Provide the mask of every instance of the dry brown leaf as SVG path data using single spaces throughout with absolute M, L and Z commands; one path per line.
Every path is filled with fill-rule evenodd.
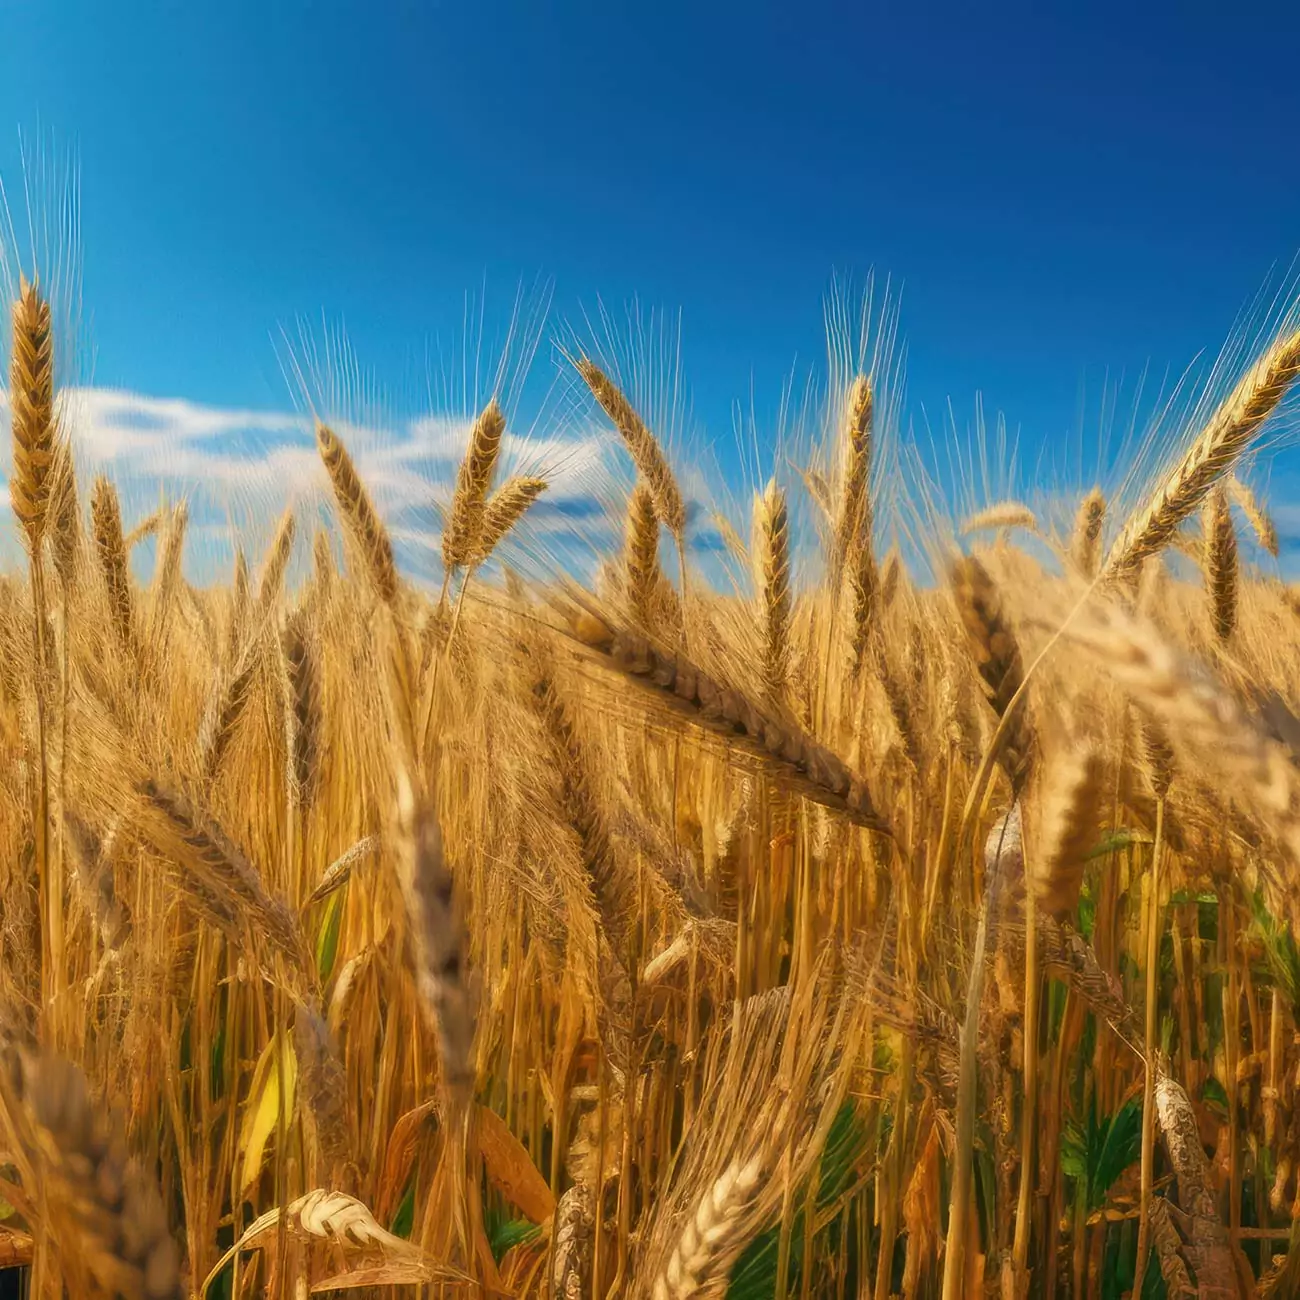
M 536 1224 L 548 1222 L 554 1214 L 555 1199 L 546 1180 L 538 1170 L 526 1150 L 500 1117 L 486 1107 L 480 1106 L 478 1110 L 478 1142 L 489 1182 Z

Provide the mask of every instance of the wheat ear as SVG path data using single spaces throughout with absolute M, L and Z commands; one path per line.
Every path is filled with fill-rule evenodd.
M 1039 530 L 1038 518 L 1029 507 L 1018 501 L 1009 500 L 993 504 L 967 517 L 961 524 L 961 531 L 965 534 L 981 531 L 1018 528 L 1036 534 Z
M 589 358 L 580 358 L 576 364 L 578 372 L 621 436 L 640 475 L 651 491 L 657 515 L 681 546 L 685 534 L 686 520 L 685 505 L 678 486 L 659 441 L 646 425 L 619 387 Z
M 624 551 L 624 575 L 626 595 L 630 611 L 638 624 L 646 631 L 652 633 L 656 631 L 656 610 L 657 596 L 664 582 L 659 561 L 660 520 L 655 508 L 653 492 L 643 480 L 638 479 L 628 501 Z
M 1027 779 L 1032 756 L 1032 734 L 1025 715 L 1023 699 L 1013 707 L 1012 703 L 1024 680 L 1024 670 L 1018 641 L 1003 608 L 997 587 L 983 565 L 973 557 L 965 557 L 954 566 L 952 584 L 967 641 L 994 711 L 1000 719 L 1010 713 L 999 758 L 1015 793 L 1019 792 Z
M 483 509 L 478 540 L 473 559 L 475 564 L 483 563 L 547 488 L 548 484 L 544 478 L 519 476 L 509 479 L 487 502 Z
M 154 511 L 139 522 L 124 535 L 124 543 L 129 551 L 138 544 L 148 538 L 153 537 L 158 533 L 164 521 L 165 510 L 160 508 Z
M 288 691 L 286 705 L 287 750 L 291 788 L 298 804 L 310 805 L 319 780 L 322 725 L 322 691 L 318 650 L 310 623 L 303 612 L 299 610 L 288 622 L 281 640 Z
M 473 1049 L 474 1019 L 466 980 L 464 936 L 453 880 L 444 860 L 441 830 L 432 801 L 417 795 L 404 775 L 399 773 L 398 828 L 402 847 L 401 875 L 416 958 L 417 982 L 424 1008 L 438 1035 L 443 1083 L 454 1102 L 462 1103 L 468 1099 L 474 1085 Z
M 533 673 L 532 700 L 543 727 L 550 759 L 556 774 L 560 804 L 564 815 L 578 837 L 583 862 L 602 923 L 621 959 L 638 911 L 637 885 L 635 879 L 626 879 L 620 871 L 601 804 L 591 781 L 592 766 L 579 728 L 575 726 L 570 712 L 557 687 L 544 649 L 540 647 L 532 654 L 537 663 Z
M 49 305 L 23 276 L 12 316 L 11 386 L 10 391 L 13 463 L 10 478 L 10 502 L 27 544 L 33 609 L 32 642 L 34 651 L 38 764 L 33 842 L 42 913 L 42 996 L 61 993 L 63 976 L 63 893 L 60 854 L 50 851 L 50 775 L 47 728 L 49 634 L 42 543 L 46 529 L 55 458 L 53 356 Z
M 790 666 L 790 626 L 792 611 L 788 513 L 785 494 L 772 478 L 762 493 L 755 495 L 753 510 L 753 538 L 751 547 L 755 566 L 755 582 L 759 595 L 762 636 L 762 673 L 765 694 L 770 702 L 782 708 L 786 703 Z
M 1105 497 L 1099 487 L 1094 487 L 1081 501 L 1076 517 L 1070 543 L 1070 557 L 1082 576 L 1091 579 L 1095 577 L 1100 563 L 1101 536 L 1105 521 L 1107 505 Z
M 841 474 L 839 503 L 832 554 L 832 572 L 836 586 L 854 547 L 862 534 L 866 515 L 869 511 L 868 486 L 870 472 L 874 398 L 873 388 L 867 376 L 859 374 L 853 379 L 845 398 L 840 439 Z
M 744 1165 L 737 1162 L 728 1167 L 704 1194 L 684 1228 L 663 1272 L 653 1283 L 652 1300 L 683 1300 L 703 1294 L 709 1294 L 724 1282 L 727 1272 L 745 1243 L 739 1231 L 745 1224 L 745 1211 L 761 1185 L 762 1165 L 756 1160 Z
M 155 849 L 179 868 L 178 878 L 200 905 L 235 941 L 244 937 L 240 927 L 263 933 L 288 960 L 295 971 L 306 978 L 309 970 L 302 935 L 291 912 L 281 900 L 271 897 L 256 870 L 219 825 L 179 793 L 150 780 L 138 788 L 143 801 L 140 828 Z
M 296 519 L 291 507 L 283 515 L 264 561 L 256 601 L 257 623 L 261 623 L 268 615 L 283 590 L 285 575 L 292 553 L 296 532 Z
M 1245 375 L 1214 414 L 1147 503 L 1129 519 L 1109 552 L 1103 571 L 1103 577 L 1125 577 L 1136 574 L 1144 560 L 1162 550 L 1180 524 L 1194 511 L 1218 479 L 1227 473 L 1250 444 L 1300 373 L 1300 330 L 1278 339 Z
M 334 555 L 328 530 L 323 527 L 317 527 L 313 540 L 313 587 L 317 601 L 327 601 L 331 592 L 335 573 Z
M 645 637 L 625 629 L 615 629 L 588 608 L 571 617 L 571 635 L 603 656 L 610 666 L 641 685 L 660 702 L 723 737 L 728 744 L 758 760 L 774 778 L 816 803 L 841 811 L 858 825 L 889 834 L 888 823 L 874 806 L 867 786 L 844 762 L 783 715 L 763 707 L 740 692 L 711 677 L 683 655 L 668 652 Z
M 1079 896 L 1086 862 L 1095 842 L 1098 813 L 1103 794 L 1104 767 L 1097 752 L 1088 746 L 1073 751 L 1045 775 L 1046 786 L 1040 849 L 1030 858 L 1031 886 L 1038 904 L 1059 921 L 1072 912 Z
M 38 550 L 45 533 L 55 451 L 53 350 L 50 307 L 35 285 L 22 277 L 19 297 L 12 309 L 11 404 L 13 467 L 9 485 L 13 510 L 32 553 Z
M 120 645 L 129 650 L 135 646 L 133 596 L 122 529 L 120 509 L 116 490 L 107 478 L 97 475 L 92 488 L 92 519 L 94 543 L 108 594 L 113 625 Z
M 330 479 L 340 512 L 349 531 L 366 562 L 367 572 L 376 592 L 384 602 L 391 604 L 397 596 L 398 579 L 390 537 L 376 511 L 352 459 L 342 442 L 328 426 L 317 420 L 316 435 L 318 449 Z
M 51 1243 L 73 1295 L 89 1294 L 91 1278 L 108 1293 L 132 1300 L 181 1300 L 180 1252 L 169 1231 L 165 1207 L 157 1185 L 141 1163 L 129 1157 L 121 1126 L 94 1106 L 85 1077 L 77 1066 L 61 1057 L 19 1049 L 10 1053 L 5 1106 L 22 1154 L 14 1152 L 28 1168 L 43 1206 Z
M 1211 494 L 1205 512 L 1205 565 L 1211 603 L 1212 623 L 1217 641 L 1224 643 L 1230 639 L 1237 623 L 1238 605 L 1238 545 L 1225 491 L 1221 486 Z
M 65 436 L 56 439 L 52 472 L 49 508 L 49 538 L 56 573 L 65 592 L 70 591 L 75 583 L 77 563 L 81 547 L 81 521 L 77 491 L 75 464 L 70 440 Z
M 1276 560 L 1279 554 L 1279 540 L 1276 526 L 1272 518 L 1251 488 L 1236 475 L 1231 475 L 1226 483 L 1233 503 L 1242 511 L 1250 525 L 1260 547 Z
M 478 416 L 471 429 L 467 449 L 458 471 L 454 495 L 442 540 L 443 567 L 448 573 L 473 562 L 480 547 L 485 503 L 490 490 L 505 430 L 505 417 L 497 401 L 493 398 Z

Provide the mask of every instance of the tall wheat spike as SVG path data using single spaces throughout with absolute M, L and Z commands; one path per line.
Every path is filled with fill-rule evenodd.
M 1279 554 L 1279 540 L 1275 523 L 1249 486 L 1234 474 L 1226 482 L 1232 500 L 1247 518 L 1259 544 L 1269 555 L 1276 559 Z
M 494 398 L 478 416 L 471 428 L 468 445 L 457 476 L 455 491 L 442 540 L 443 568 L 448 572 L 472 562 L 481 549 L 485 502 L 490 491 L 505 430 L 505 415 Z
M 1073 562 L 1084 577 L 1091 579 L 1096 576 L 1100 560 L 1101 536 L 1106 516 L 1106 500 L 1099 487 L 1094 487 L 1082 500 L 1077 513 L 1070 545 L 1070 555 Z
M 641 477 L 650 490 L 659 519 L 681 546 L 686 526 L 686 511 L 679 487 L 658 440 L 645 424 L 621 390 L 593 361 L 584 357 L 575 362 L 578 372 L 621 436 Z
M 296 534 L 296 518 L 291 507 L 283 515 L 265 557 L 256 600 L 257 618 L 259 623 L 268 617 L 283 587 L 286 571 L 291 558 Z
M 1103 796 L 1104 767 L 1097 752 L 1092 747 L 1084 746 L 1076 749 L 1054 766 L 1046 778 L 1046 790 L 1039 850 L 1031 860 L 1030 882 L 1038 904 L 1059 921 L 1073 913 L 1078 900 L 1087 859 L 1096 842 L 1098 817 Z
M 50 307 L 34 283 L 22 276 L 19 297 L 12 310 L 12 353 L 10 378 L 13 467 L 9 487 L 14 514 L 33 553 L 38 550 L 45 533 L 55 454 L 53 348 Z
M 1005 501 L 995 503 L 964 519 L 960 530 L 966 534 L 986 530 L 1001 530 L 1017 528 L 1036 533 L 1040 530 L 1037 517 L 1029 507 L 1018 501 Z
M 402 847 L 401 878 L 405 892 L 416 959 L 417 980 L 424 1005 L 437 1030 L 441 1050 L 440 1065 L 444 1086 L 455 1103 L 467 1101 L 474 1082 L 472 1054 L 474 1019 L 467 983 L 463 932 L 452 879 L 444 860 L 441 833 L 436 812 L 429 802 L 417 795 L 404 776 L 399 782 L 398 816 Z
M 368 576 L 376 592 L 385 603 L 391 604 L 397 597 L 398 581 L 391 540 L 343 443 L 329 427 L 318 420 L 316 424 L 317 446 L 330 479 L 341 515 L 360 553 L 366 561 Z
M 755 565 L 755 581 L 759 596 L 762 632 L 762 662 L 765 691 L 768 699 L 779 706 L 784 704 L 788 686 L 792 605 L 789 541 L 789 522 L 785 495 L 773 477 L 762 493 L 755 495 L 753 511 L 753 539 L 751 547 Z
M 91 500 L 93 532 L 96 552 L 108 594 L 113 623 L 120 646 L 129 649 L 135 645 L 134 600 L 122 530 L 120 509 L 116 490 L 108 479 L 101 475 L 93 483 Z
M 874 412 L 874 390 L 867 376 L 859 374 L 854 379 L 846 395 L 841 434 L 841 477 L 833 556 L 833 573 L 837 580 L 860 538 L 870 529 L 870 504 L 868 493 L 871 462 L 872 427 Z
M 955 565 L 953 571 L 953 589 L 971 653 L 994 711 L 999 718 L 1011 713 L 999 759 L 1015 792 L 1021 791 L 1028 776 L 1032 755 L 1032 734 L 1027 722 L 1023 698 L 1012 706 L 1025 676 L 1018 640 L 1005 614 L 997 587 L 981 562 L 973 557 L 966 557 Z
M 735 1231 L 740 1211 L 759 1185 L 762 1171 L 758 1161 L 742 1166 L 735 1163 L 722 1173 L 700 1201 L 694 1213 L 683 1228 L 680 1240 L 663 1273 L 655 1282 L 652 1292 L 653 1300 L 683 1300 L 687 1297 L 712 1294 L 725 1276 L 725 1267 L 736 1255 Z
M 639 625 L 648 632 L 657 631 L 655 613 L 658 594 L 664 581 L 659 561 L 659 533 L 660 523 L 651 489 L 639 479 L 629 497 L 624 548 L 624 581 L 630 610 Z
M 37 771 L 33 818 L 33 847 L 40 900 L 42 995 L 57 995 L 62 991 L 64 960 L 61 861 L 49 842 L 51 786 L 47 725 L 49 686 L 47 667 L 51 650 L 42 548 L 55 472 L 54 379 L 50 308 L 35 286 L 22 278 L 19 299 L 13 306 L 10 381 L 10 396 L 13 460 L 10 481 L 10 500 L 28 550 L 32 611 L 32 643 L 35 674 Z
M 1221 642 L 1228 642 L 1237 624 L 1238 586 L 1238 545 L 1225 491 L 1221 486 L 1211 494 L 1205 512 L 1205 567 L 1211 600 L 1212 622 L 1217 639 Z
M 547 481 L 539 477 L 518 476 L 510 479 L 488 500 L 482 511 L 478 540 L 473 557 L 475 563 L 483 563 L 548 487 Z
M 1144 506 L 1129 519 L 1114 542 L 1102 571 L 1106 578 L 1135 575 L 1144 560 L 1166 547 L 1179 525 L 1194 511 L 1210 490 L 1246 450 L 1300 373 L 1300 330 L 1278 339 L 1243 377 Z

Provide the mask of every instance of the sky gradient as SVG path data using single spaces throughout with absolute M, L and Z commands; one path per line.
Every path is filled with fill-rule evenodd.
M 291 402 L 271 337 L 299 315 L 343 321 L 360 359 L 397 391 L 410 387 L 430 344 L 460 331 L 467 291 L 508 306 L 521 279 L 552 278 L 556 322 L 601 299 L 616 309 L 631 297 L 681 313 L 684 369 L 705 436 L 731 440 L 731 403 L 753 391 L 762 426 L 792 365 L 823 355 L 821 300 L 832 272 L 874 272 L 900 289 L 910 417 L 936 425 L 950 400 L 960 425 L 972 418 L 977 392 L 1017 430 L 1027 457 L 1096 431 L 1104 378 L 1186 366 L 1200 350 L 1217 351 L 1241 307 L 1300 250 L 1300 172 L 1294 167 L 1300 8 L 1187 4 L 1037 6 L 667 3 L 651 6 L 501 3 L 161 3 L 49 0 L 6 7 L 4 76 L 0 76 L 0 168 L 14 200 L 20 131 L 71 148 L 80 162 L 85 311 L 96 385 L 221 407 L 284 411 Z

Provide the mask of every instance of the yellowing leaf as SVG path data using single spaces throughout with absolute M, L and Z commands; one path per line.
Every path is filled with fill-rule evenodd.
M 555 1210 L 555 1201 L 548 1183 L 538 1170 L 527 1152 L 500 1117 L 486 1107 L 480 1106 L 478 1110 L 478 1143 L 488 1178 L 491 1184 L 535 1223 L 548 1223 Z
M 268 1043 L 257 1063 L 243 1117 L 238 1150 L 242 1153 L 240 1187 L 245 1189 L 259 1177 L 264 1161 L 267 1144 L 279 1124 L 282 1090 L 286 1123 L 292 1115 L 297 1073 L 296 1057 L 286 1035 L 282 1033 Z M 283 1090 L 279 1083 L 283 1072 Z

